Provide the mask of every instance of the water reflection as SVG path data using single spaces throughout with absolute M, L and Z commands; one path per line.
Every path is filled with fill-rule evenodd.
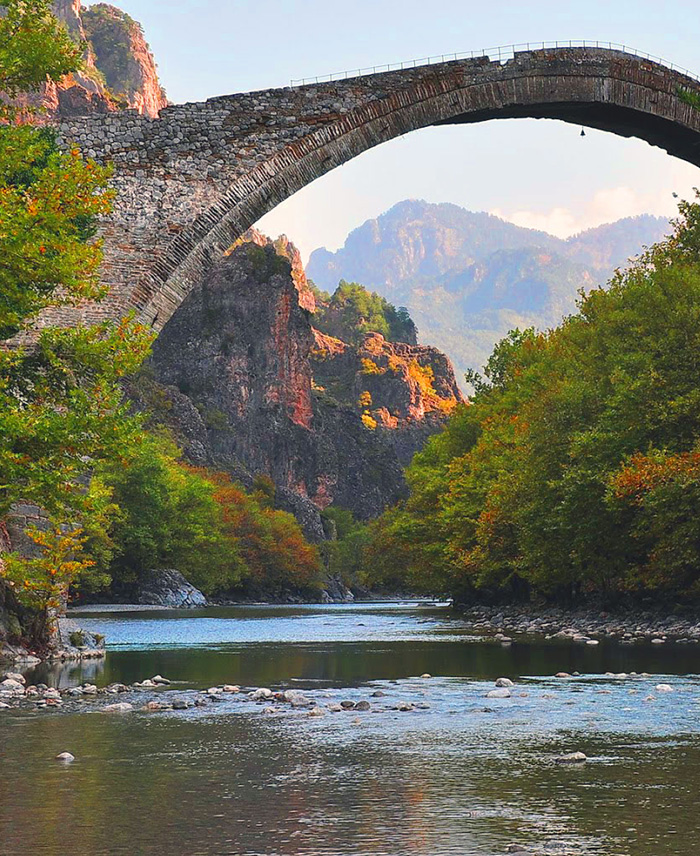
M 561 671 L 595 674 L 644 671 L 660 674 L 693 674 L 700 671 L 700 658 L 696 646 L 604 643 L 594 647 L 559 640 L 523 639 L 505 647 L 491 639 L 477 636 L 445 606 L 418 604 L 363 604 L 359 605 L 227 607 L 192 611 L 162 610 L 83 612 L 78 618 L 88 630 L 106 635 L 109 644 L 106 662 L 94 661 L 59 669 L 42 665 L 28 673 L 28 678 L 62 687 L 90 680 L 102 685 L 115 681 L 130 683 L 158 673 L 201 688 L 224 682 L 252 685 L 298 683 L 303 686 L 319 682 L 329 685 L 355 686 L 369 679 L 401 679 L 427 672 L 435 675 L 489 679 L 503 676 L 551 675 Z
M 579 856 L 689 856 L 695 852 L 699 825 L 695 805 L 700 782 L 700 681 L 684 675 L 698 670 L 692 649 L 678 647 L 575 646 L 556 643 L 468 643 L 464 625 L 444 611 L 425 608 L 359 607 L 304 610 L 251 610 L 237 623 L 237 611 L 186 617 L 145 613 L 90 617 L 121 646 L 102 663 L 73 664 L 44 674 L 55 683 L 90 680 L 132 680 L 161 672 L 192 688 L 228 681 L 259 685 L 301 685 L 321 701 L 367 698 L 378 708 L 401 698 L 426 701 L 431 707 L 413 712 L 339 713 L 312 720 L 301 711 L 267 717 L 259 706 L 233 699 L 208 709 L 117 717 L 95 713 L 17 713 L 0 719 L 0 851 L 3 855 L 148 856 L 212 856 L 216 854 L 320 856 L 497 856 L 513 841 Z M 532 677 L 519 682 L 515 698 L 500 702 L 483 698 L 491 680 L 500 675 Z M 604 671 L 668 673 L 674 693 L 654 694 L 656 679 L 604 677 Z M 577 770 L 553 764 L 554 755 L 574 749 L 585 751 L 590 762 Z M 197 620 L 197 647 L 183 648 L 182 627 Z M 67 749 L 78 757 L 70 767 L 57 767 L 52 757 Z M 588 675 L 569 682 L 543 676 L 576 669 Z M 377 701 L 371 694 L 377 687 L 387 694 Z M 246 641 L 243 623 L 256 641 Z M 434 679 L 414 678 L 425 671 Z

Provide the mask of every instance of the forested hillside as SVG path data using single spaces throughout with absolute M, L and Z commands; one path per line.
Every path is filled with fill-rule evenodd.
M 626 271 L 615 276 L 607 289 L 595 289 L 581 302 L 579 311 L 550 333 L 514 332 L 498 344 L 487 364 L 485 377 L 471 376 L 477 391 L 470 405 L 458 408 L 444 433 L 431 439 L 409 468 L 410 498 L 384 516 L 376 528 L 368 565 L 381 579 L 434 591 L 447 591 L 463 602 L 474 597 L 529 597 L 535 595 L 573 602 L 589 594 L 613 603 L 627 594 L 642 598 L 692 600 L 700 597 L 700 392 L 697 385 L 700 360 L 700 203 L 681 204 L 681 219 L 671 238 L 655 246 Z

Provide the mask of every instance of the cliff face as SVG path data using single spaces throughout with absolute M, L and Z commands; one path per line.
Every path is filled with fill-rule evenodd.
M 268 475 L 276 483 L 278 504 L 296 514 L 311 539 L 324 538 L 320 511 L 332 502 L 350 509 L 362 520 L 374 516 L 406 493 L 402 467 L 430 433 L 439 429 L 460 396 L 448 360 L 434 349 L 385 342 L 381 336 L 368 335 L 357 349 L 312 330 L 313 315 L 300 305 L 306 293 L 312 298 L 295 249 L 285 240 L 272 243 L 256 233 L 252 241 L 237 245 L 180 307 L 156 340 L 149 371 L 135 383 L 134 398 L 173 430 L 191 460 L 225 470 L 249 486 L 256 475 Z
M 164 90 L 159 83 L 154 59 L 146 42 L 141 26 L 127 14 L 116 7 L 106 4 L 95 4 L 82 11 L 83 26 L 94 54 L 96 66 L 103 75 L 109 90 L 119 99 L 124 99 L 128 106 L 147 116 L 155 117 L 167 103 Z
M 315 386 L 321 396 L 329 396 L 357 412 L 368 430 L 382 433 L 394 450 L 401 464 L 405 466 L 423 445 L 428 436 L 441 428 L 446 418 L 463 399 L 449 359 L 435 348 L 387 341 L 379 333 L 368 333 L 358 348 L 314 330 L 315 344 L 311 356 Z
M 49 121 L 58 116 L 64 117 L 94 113 L 107 113 L 126 107 L 132 108 L 143 114 L 154 117 L 167 105 L 165 94 L 158 81 L 154 59 L 145 41 L 140 25 L 115 7 L 100 3 L 85 10 L 80 0 L 54 0 L 54 13 L 76 40 L 86 43 L 83 70 L 66 76 L 59 84 L 47 83 L 37 96 L 30 96 L 28 100 L 44 109 L 38 121 Z

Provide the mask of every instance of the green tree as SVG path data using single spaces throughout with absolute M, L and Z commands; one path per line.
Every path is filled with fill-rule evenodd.
M 151 569 L 175 568 L 185 575 L 188 580 L 207 594 L 229 589 L 239 582 L 246 569 L 235 541 L 226 538 L 220 504 L 215 500 L 215 487 L 203 474 L 179 462 L 180 452 L 166 437 L 144 434 L 132 448 L 127 459 L 107 461 L 99 470 L 100 478 L 109 487 L 114 504 L 120 509 L 109 530 L 114 552 L 100 569 L 111 578 L 113 591 L 131 596 L 136 586 Z
M 476 391 L 469 407 L 459 409 L 442 434 L 432 438 L 407 470 L 411 497 L 377 523 L 376 554 L 383 572 L 435 591 L 449 590 L 462 599 L 477 594 L 525 596 L 533 592 L 566 601 L 591 593 L 613 600 L 623 593 L 699 594 L 700 543 L 694 522 L 700 515 L 695 457 L 700 431 L 700 203 L 682 203 L 673 236 L 650 249 L 627 270 L 617 274 L 606 289 L 597 289 L 581 298 L 578 312 L 555 330 L 542 334 L 515 331 L 496 347 L 483 377 L 469 376 Z
M 54 81 L 79 68 L 82 46 L 75 43 L 53 15 L 51 0 L 8 0 L 0 5 L 0 89 L 10 100 L 3 99 L 0 103 L 0 114 L 4 119 L 26 116 L 30 109 L 22 99 L 19 103 L 12 101 L 19 96 L 34 92 L 48 79 Z
M 404 342 L 415 345 L 417 338 L 417 330 L 405 307 L 396 308 L 382 297 L 368 290 L 358 283 L 351 283 L 341 280 L 336 290 L 330 299 L 324 300 L 324 294 L 318 291 L 319 305 L 314 318 L 314 323 L 320 331 L 352 344 L 359 345 L 367 332 L 380 333 L 387 341 Z
M 150 347 L 150 335 L 131 319 L 92 326 L 34 326 L 40 311 L 57 311 L 86 300 L 99 300 L 104 294 L 98 280 L 101 246 L 92 237 L 95 218 L 109 211 L 112 195 L 108 187 L 109 171 L 81 156 L 77 149 L 59 153 L 48 130 L 8 124 L 0 130 L 0 408 L 0 520 L 18 500 L 34 502 L 50 514 L 46 532 L 30 532 L 43 552 L 39 561 L 29 562 L 18 556 L 5 557 L 0 572 L 20 600 L 35 608 L 59 605 L 71 582 L 89 569 L 91 560 L 83 553 L 87 537 L 108 514 L 111 505 L 102 492 L 90 484 L 89 469 L 101 459 L 122 456 L 140 434 L 137 421 L 129 416 L 121 395 L 120 380 L 135 370 Z M 5 14 L 0 19 L 0 88 L 11 95 L 34 90 L 47 79 L 55 80 L 79 66 L 79 51 L 50 12 L 50 5 L 42 0 L 15 0 L 1 5 Z M 7 118 L 17 111 L 8 105 L 2 108 Z

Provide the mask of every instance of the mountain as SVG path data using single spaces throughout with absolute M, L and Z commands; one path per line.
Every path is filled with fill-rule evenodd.
M 406 494 L 403 468 L 431 434 L 442 429 L 450 412 L 462 399 L 450 361 L 435 348 L 388 340 L 371 331 L 352 344 L 314 330 L 313 294 L 306 281 L 297 249 L 283 237 L 273 242 L 253 230 L 206 275 L 169 320 L 155 342 L 149 364 L 131 384 L 130 396 L 138 410 L 148 412 L 151 423 L 168 427 L 192 463 L 226 471 L 249 488 L 260 475 L 275 482 L 277 505 L 295 514 L 309 538 L 317 541 L 325 538 L 321 512 L 331 503 L 350 510 L 360 519 L 375 517 Z
M 342 248 L 334 253 L 322 248 L 312 253 L 306 272 L 317 287 L 332 291 L 341 279 L 358 282 L 390 300 L 393 304 L 406 306 L 418 327 L 420 341 L 433 344 L 452 358 L 459 377 L 467 368 L 481 368 L 491 352 L 493 345 L 513 327 L 551 328 L 574 310 L 577 293 L 606 283 L 615 269 L 668 232 L 668 220 L 647 215 L 629 218 L 591 229 L 565 240 L 540 231 L 522 228 L 485 213 L 471 212 L 452 204 L 433 204 L 417 200 L 406 200 L 351 232 Z

